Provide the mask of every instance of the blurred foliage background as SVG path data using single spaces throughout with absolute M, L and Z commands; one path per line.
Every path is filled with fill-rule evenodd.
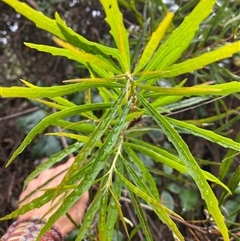
M 53 57 L 49 54 L 38 52 L 25 46 L 23 41 L 42 44 L 54 45 L 50 35 L 40 30 L 32 23 L 5 4 L 0 1 L 0 86 L 20 85 L 20 78 L 41 86 L 49 86 L 61 84 L 62 80 L 80 77 L 86 77 L 87 73 L 81 66 L 65 58 Z M 0 194 L 0 216 L 3 216 L 16 208 L 18 196 L 21 191 L 24 179 L 34 168 L 44 156 L 49 156 L 63 147 L 62 143 L 57 138 L 40 136 L 38 140 L 22 154 L 16 160 L 8 169 L 3 168 L 6 162 L 32 126 L 44 117 L 44 109 L 40 111 L 40 106 L 22 99 L 0 99 Z M 70 27 L 88 39 L 110 46 L 113 44 L 109 34 L 109 26 L 105 23 L 103 10 L 99 2 L 94 0 L 25 0 L 30 6 L 42 12 L 50 17 L 57 11 Z M 142 157 L 152 173 L 161 174 L 163 178 L 155 180 L 162 191 L 162 202 L 170 208 L 175 208 L 187 220 L 196 220 L 213 229 L 213 224 L 203 212 L 203 208 L 196 187 L 187 179 L 166 166 L 161 168 L 154 166 L 152 160 L 146 157 Z M 201 27 L 195 39 L 184 55 L 184 59 L 208 51 L 207 46 L 217 46 L 240 38 L 239 29 L 240 21 L 239 17 L 240 1 L 219 0 L 214 11 Z M 137 41 L 140 37 L 143 24 L 150 18 L 150 24 L 147 30 L 149 33 L 155 29 L 167 9 L 178 13 L 172 22 L 175 26 L 179 25 L 187 13 L 191 11 L 198 1 L 171 0 L 167 1 L 158 0 L 134 1 L 119 0 L 124 19 L 131 36 L 131 44 L 136 47 Z M 195 108 L 183 109 L 173 114 L 175 118 L 187 120 L 205 118 L 215 116 L 208 128 L 239 141 L 239 114 L 240 96 L 237 95 L 221 98 L 195 106 Z M 212 65 L 199 71 L 176 78 L 159 80 L 159 85 L 174 85 L 184 78 L 188 78 L 188 85 L 193 85 L 208 80 L 213 80 L 219 83 L 227 82 L 228 79 L 240 81 L 240 54 L 233 57 Z M 182 134 L 191 151 L 198 159 L 204 169 L 218 176 L 219 163 L 229 154 L 226 150 L 205 140 Z M 240 185 L 235 194 L 226 201 L 223 208 L 229 215 L 229 222 L 240 223 L 240 212 L 239 205 Z M 171 240 L 169 232 L 149 210 L 148 218 L 155 240 Z M 165 137 L 153 132 L 144 135 L 150 142 L 169 147 Z M 123 198 L 124 208 L 130 220 L 134 223 L 135 214 L 131 210 L 127 199 Z M 226 177 L 229 178 L 235 169 L 239 167 L 240 160 L 239 155 L 234 155 L 235 157 Z M 192 236 L 192 222 L 181 224 L 188 241 Z M 5 232 L 10 222 L 1 223 L 0 236 Z M 84 103 L 84 96 L 71 96 L 72 100 Z M 235 108 L 232 115 L 219 116 L 223 112 L 227 113 Z M 199 233 L 199 240 L 206 240 L 204 234 Z M 236 233 L 240 232 L 240 225 L 235 225 Z M 141 241 L 141 232 L 137 235 Z

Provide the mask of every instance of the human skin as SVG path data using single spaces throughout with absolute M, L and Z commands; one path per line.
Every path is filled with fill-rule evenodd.
M 31 181 L 29 183 L 27 187 L 21 194 L 19 200 L 19 207 L 22 207 L 23 205 L 28 203 L 40 196 L 43 195 L 45 189 L 51 188 L 57 186 L 63 179 L 68 169 L 74 161 L 74 157 L 70 157 L 67 162 L 54 168 L 52 168 L 42 172 L 38 177 Z M 34 209 L 18 217 L 19 221 L 35 217 L 43 218 L 47 221 L 49 218 L 60 206 L 62 204 L 61 195 L 53 202 L 51 201 L 39 208 Z M 85 209 L 89 199 L 89 195 L 86 191 L 80 198 L 70 209 L 68 213 L 74 221 L 78 224 L 80 224 L 83 218 Z M 75 227 L 73 223 L 69 219 L 66 214 L 56 221 L 55 226 L 57 226 L 61 232 L 63 236 L 64 236 L 71 232 Z M 57 177 L 52 180 L 43 187 L 43 189 L 36 189 L 39 187 L 48 181 L 48 180 L 57 175 Z M 25 199 L 24 198 L 29 194 L 36 190 L 38 190 Z M 53 208 L 50 212 L 48 211 Z M 56 206 L 53 205 L 56 204 Z

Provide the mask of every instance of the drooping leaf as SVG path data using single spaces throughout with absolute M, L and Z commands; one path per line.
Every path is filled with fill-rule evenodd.
M 47 160 L 36 167 L 34 171 L 30 173 L 26 179 L 25 178 L 24 185 L 24 189 L 27 185 L 27 184 L 42 172 L 48 169 L 65 158 L 67 156 L 80 148 L 83 144 L 78 142 L 75 143 L 69 146 L 63 150 L 53 155 Z
M 226 148 L 230 148 L 236 150 L 236 151 L 240 151 L 240 143 L 236 142 L 235 141 L 231 139 L 215 133 L 213 131 L 204 129 L 188 123 L 171 118 L 165 118 L 176 127 L 187 132 L 192 135 L 201 137 Z
M 78 229 L 78 234 L 75 240 L 75 241 L 79 240 L 79 241 L 83 240 L 85 234 L 89 226 L 91 225 L 92 221 L 93 220 L 96 213 L 99 209 L 101 201 L 101 192 L 97 192 L 97 193 L 94 197 L 94 198 L 88 208 L 84 216 L 83 221 L 79 230 Z
M 112 195 L 109 202 L 107 209 L 108 214 L 107 216 L 106 225 L 107 229 L 106 232 L 107 240 L 105 241 L 112 241 L 115 229 L 114 228 L 117 221 L 117 219 L 119 216 L 120 215 L 118 211 L 119 210 L 121 209 L 119 202 L 116 202 L 120 199 L 121 195 L 122 187 L 122 183 L 121 179 L 117 176 L 115 176 L 115 179 L 113 183 L 111 189 L 113 194 Z M 122 174 L 123 170 L 122 163 L 118 162 L 116 163 L 116 167 Z
M 138 197 L 135 193 L 131 192 L 129 193 L 131 200 L 131 201 L 137 216 L 139 220 L 141 226 L 140 227 L 145 235 L 146 237 L 146 241 L 153 241 L 152 233 L 151 232 L 147 218 L 145 213 L 143 209 L 143 207 L 141 207 L 141 204 Z
M 108 199 L 108 190 L 107 190 L 102 193 L 101 202 L 99 209 L 99 214 L 98 229 L 99 241 L 105 241 L 107 240 L 107 236 L 106 229 L 107 231 L 106 220 L 107 213 Z
M 145 213 L 142 206 L 141 205 L 139 198 L 135 193 L 130 191 L 129 193 L 131 200 L 131 202 L 133 206 L 139 220 L 141 225 L 141 228 L 146 237 L 147 241 L 153 241 L 153 238 L 150 229 L 148 221 Z M 129 174 L 130 173 L 125 172 L 124 174 L 125 174 L 127 179 L 130 180 L 132 179 Z M 126 164 L 127 161 L 124 160 Z M 157 200 L 159 200 L 158 198 Z
M 111 105 L 109 104 L 89 104 L 79 106 L 75 107 L 72 107 L 52 114 L 46 117 L 37 124 L 28 134 L 17 149 L 13 154 L 5 166 L 9 166 L 14 159 L 18 156 L 33 139 L 37 134 L 41 133 L 49 126 L 53 124 L 58 120 L 63 118 L 68 117 L 75 115 L 77 115 L 81 112 L 100 109 L 109 107 Z
M 124 146 L 128 146 L 137 151 L 141 152 L 146 155 L 151 157 L 152 158 L 156 161 L 166 165 L 176 170 L 181 173 L 187 173 L 187 169 L 182 160 L 176 156 L 161 148 L 136 139 L 134 139 L 134 143 L 124 142 Z M 203 170 L 203 173 L 206 179 L 217 184 L 221 186 L 227 191 L 231 194 L 231 192 L 227 186 L 223 183 L 216 177 L 210 173 L 206 171 Z
M 130 148 L 126 146 L 127 147 L 125 147 L 128 154 L 130 160 L 141 170 L 142 174 L 142 180 L 145 184 L 145 182 L 149 184 L 149 189 L 152 194 L 157 200 L 160 199 L 160 198 L 157 186 L 155 181 L 147 168 L 139 158 L 135 152 Z
M 168 209 L 164 206 L 158 201 L 150 195 L 149 195 L 134 185 L 130 182 L 124 177 L 116 170 L 117 175 L 120 177 L 123 182 L 127 187 L 127 188 L 140 197 L 144 200 L 154 209 L 156 213 L 163 222 L 172 230 L 179 239 L 179 240 L 184 241 L 184 239 L 182 235 L 178 229 L 176 225 L 169 216 L 170 212 L 171 214 L 175 214 L 173 212 Z
M 88 141 L 84 146 L 79 154 L 76 156 L 73 164 L 69 169 L 62 181 L 59 185 L 58 189 L 56 192 L 56 196 L 58 193 L 68 180 L 72 176 L 75 171 L 81 167 L 81 163 L 87 158 L 87 156 L 91 154 L 92 149 L 96 146 L 96 142 L 98 142 L 103 135 L 106 130 L 111 122 L 114 118 L 117 112 L 117 108 L 120 104 L 124 98 L 125 92 L 123 92 L 116 102 L 110 107 L 108 111 L 102 118 L 100 122 L 94 131 L 91 135 Z
M 44 194 L 37 198 L 31 201 L 31 202 L 24 205 L 20 208 L 5 216 L 0 218 L 0 221 L 11 219 L 18 217 L 23 214 L 24 214 L 29 211 L 35 208 L 39 208 L 43 206 L 46 203 L 50 201 L 51 201 L 52 198 L 54 193 L 54 190 L 49 190 L 44 193 Z
M 210 213 L 214 219 L 225 241 L 229 240 L 228 230 L 223 218 L 220 208 L 219 210 L 218 200 L 214 194 L 205 177 L 201 169 L 189 150 L 188 147 L 179 134 L 171 125 L 166 118 L 156 111 L 141 95 L 136 92 L 137 97 L 141 102 L 148 112 L 155 120 L 159 126 L 163 129 L 167 137 L 177 150 L 180 157 L 184 162 L 188 172 L 193 179 L 197 185 L 201 193 L 202 198 L 205 200 L 207 206 Z
M 130 109 L 131 103 L 131 98 L 124 107 L 122 111 L 121 116 L 119 116 L 119 121 L 115 125 L 110 133 L 107 137 L 103 145 L 98 152 L 93 158 L 92 162 L 93 162 L 92 166 L 85 172 L 85 177 L 79 185 L 75 188 L 71 194 L 70 194 L 64 199 L 62 204 L 56 212 L 50 217 L 48 221 L 42 229 L 36 241 L 40 241 L 40 239 L 45 232 L 49 230 L 56 221 L 57 220 L 68 211 L 71 206 L 78 200 L 81 195 L 91 187 L 95 179 L 101 170 L 103 169 L 108 158 L 111 153 L 114 146 L 118 140 L 120 132 L 123 130 L 125 123 L 125 119 Z M 76 156 L 75 161 L 70 168 L 55 192 L 55 195 L 59 193 L 62 188 L 68 183 L 75 171 L 79 170 L 79 166 L 81 161 L 91 152 L 92 146 L 92 142 L 95 140 L 99 140 L 107 127 L 114 116 L 117 108 L 116 107 L 120 104 L 125 93 L 123 92 L 119 99 L 113 104 L 108 113 L 99 125 L 96 132 L 92 134 L 92 140 L 85 144 L 82 150 L 78 156 Z M 80 241 L 79 237 L 77 237 L 76 241 Z M 85 146 L 85 150 L 83 149 Z
M 45 190 L 44 194 L 37 198 L 36 198 L 29 203 L 24 205 L 20 208 L 5 216 L 1 218 L 0 217 L 0 222 L 1 220 L 5 220 L 12 219 L 18 217 L 23 214 L 24 214 L 29 211 L 34 209 L 35 208 L 39 208 L 45 204 L 46 203 L 52 200 L 54 193 L 55 188 L 47 188 L 49 189 Z M 74 175 L 68 184 L 70 184 L 61 191 L 69 191 L 67 190 L 71 189 L 74 183 L 82 178 L 88 169 L 92 164 L 91 160 L 89 163 L 88 163 L 83 167 Z M 46 180 L 46 183 L 38 187 L 30 193 L 31 194 L 27 196 L 23 199 L 20 201 L 24 201 L 25 199 L 26 198 L 31 195 L 35 192 L 38 191 L 37 188 L 41 189 L 44 188 L 45 184 L 47 184 L 49 180 Z

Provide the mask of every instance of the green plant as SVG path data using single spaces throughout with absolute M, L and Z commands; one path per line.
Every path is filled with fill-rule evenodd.
M 240 143 L 223 135 L 204 128 L 193 120 L 187 122 L 164 116 L 170 111 L 177 109 L 176 104 L 188 107 L 214 96 L 224 96 L 239 93 L 240 83 L 236 81 L 230 81 L 226 83 L 209 83 L 206 78 L 202 77 L 202 84 L 198 84 L 191 87 L 183 87 L 187 80 L 182 81 L 173 87 L 167 88 L 157 86 L 158 78 L 170 78 L 201 69 L 205 66 L 231 56 L 239 51 L 240 41 L 229 43 L 185 60 L 184 51 L 191 45 L 200 25 L 209 15 L 214 7 L 215 1 L 201 0 L 179 26 L 169 34 L 168 30 L 174 14 L 165 12 L 165 18 L 161 21 L 145 45 L 143 34 L 135 46 L 134 52 L 130 47 L 128 33 L 123 23 L 123 18 L 116 0 L 101 0 L 116 48 L 109 47 L 90 41 L 79 35 L 67 26 L 56 12 L 55 19 L 51 19 L 17 0 L 3 0 L 17 11 L 31 20 L 40 28 L 54 34 L 53 40 L 62 48 L 29 43 L 25 43 L 28 47 L 59 56 L 63 56 L 76 61 L 83 65 L 89 70 L 90 78 L 85 78 L 65 81 L 66 85 L 47 87 L 37 87 L 22 79 L 26 87 L 0 87 L 0 93 L 3 98 L 22 97 L 34 100 L 57 110 L 55 114 L 50 114 L 37 124 L 29 133 L 7 163 L 7 167 L 38 134 L 43 132 L 48 126 L 60 126 L 67 130 L 73 130 L 80 134 L 65 132 L 48 134 L 59 136 L 65 136 L 73 139 L 77 142 L 64 150 L 53 155 L 44 165 L 40 165 L 25 181 L 25 185 L 40 173 L 54 164 L 70 153 L 78 151 L 74 162 L 60 185 L 54 189 L 45 191 L 44 195 L 25 206 L 0 219 L 3 220 L 16 217 L 55 198 L 61 193 L 69 189 L 74 190 L 64 200 L 62 205 L 48 221 L 42 230 L 38 239 L 47 231 L 60 216 L 64 215 L 80 196 L 94 184 L 98 184 L 99 188 L 86 214 L 82 225 L 78 232 L 76 240 L 82 240 L 96 212 L 99 211 L 99 219 L 98 228 L 100 240 L 112 240 L 114 233 L 114 226 L 119 215 L 127 234 L 127 226 L 119 202 L 123 185 L 128 191 L 140 223 L 147 240 L 153 240 L 143 209 L 139 204 L 142 199 L 152 208 L 157 215 L 172 231 L 179 240 L 184 240 L 175 222 L 171 219 L 170 215 L 182 218 L 160 202 L 160 196 L 156 183 L 147 167 L 137 154 L 141 153 L 152 158 L 157 163 L 161 163 L 181 173 L 187 174 L 193 179 L 197 186 L 210 214 L 214 219 L 225 241 L 229 239 L 228 229 L 224 221 L 217 198 L 207 181 L 213 182 L 225 188 L 221 202 L 227 194 L 235 191 L 239 179 L 238 170 L 229 185 L 222 182 L 225 174 L 226 161 L 221 164 L 221 175 L 219 179 L 207 171 L 202 170 L 197 161 L 180 135 L 182 131 L 192 135 L 198 136 L 229 149 L 227 156 L 232 162 L 234 157 L 240 150 Z M 164 133 L 175 149 L 175 154 L 141 139 L 142 135 L 152 130 Z M 65 95 L 76 92 L 85 92 L 88 102 L 83 105 L 77 105 L 69 101 Z M 147 117 L 152 118 L 156 124 L 154 128 L 135 125 L 140 120 Z M 92 103 L 90 89 L 97 88 L 102 99 L 102 103 Z M 82 121 L 75 123 L 66 119 L 76 115 L 81 117 Z M 142 19 L 134 7 L 137 20 L 142 24 Z M 147 29 L 149 22 L 143 23 L 143 29 Z M 140 48 L 143 44 L 145 48 L 141 55 Z M 125 1 L 120 1 L 123 5 L 128 6 Z M 101 114 L 94 112 L 101 109 Z M 75 183 L 84 178 L 80 184 Z

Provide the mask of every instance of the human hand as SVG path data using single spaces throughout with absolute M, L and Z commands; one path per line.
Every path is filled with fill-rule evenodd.
M 45 185 L 44 185 L 43 189 L 45 189 L 57 186 L 63 179 L 68 169 L 74 161 L 74 158 L 70 158 L 67 162 L 54 168 L 49 169 L 41 173 L 38 177 L 31 181 L 29 183 L 26 189 L 22 192 L 20 196 L 19 201 L 23 200 L 22 202 L 19 203 L 19 207 L 22 207 L 23 205 L 28 203 L 40 196 L 43 195 L 44 191 L 38 190 L 34 193 L 28 197 L 27 196 L 32 192 L 49 180 L 51 178 L 55 176 L 55 178 Z M 27 218 L 39 217 L 40 219 L 44 214 L 44 219 L 49 219 L 50 216 L 61 206 L 62 202 L 61 198 L 64 194 L 58 196 L 54 202 L 51 201 L 39 208 L 34 209 L 22 215 L 18 219 L 19 221 L 23 220 Z M 72 206 L 68 212 L 71 217 L 78 224 L 80 224 L 83 218 L 85 209 L 89 198 L 88 192 L 85 192 L 77 202 Z M 67 235 L 70 232 L 75 228 L 74 224 L 72 223 L 66 215 L 63 215 L 55 224 L 61 232 L 63 236 Z M 49 213 L 48 211 L 53 207 L 54 207 Z M 26 196 L 27 198 L 23 201 Z M 56 208 L 54 206 L 56 203 Z M 60 174 L 57 176 L 55 175 Z

